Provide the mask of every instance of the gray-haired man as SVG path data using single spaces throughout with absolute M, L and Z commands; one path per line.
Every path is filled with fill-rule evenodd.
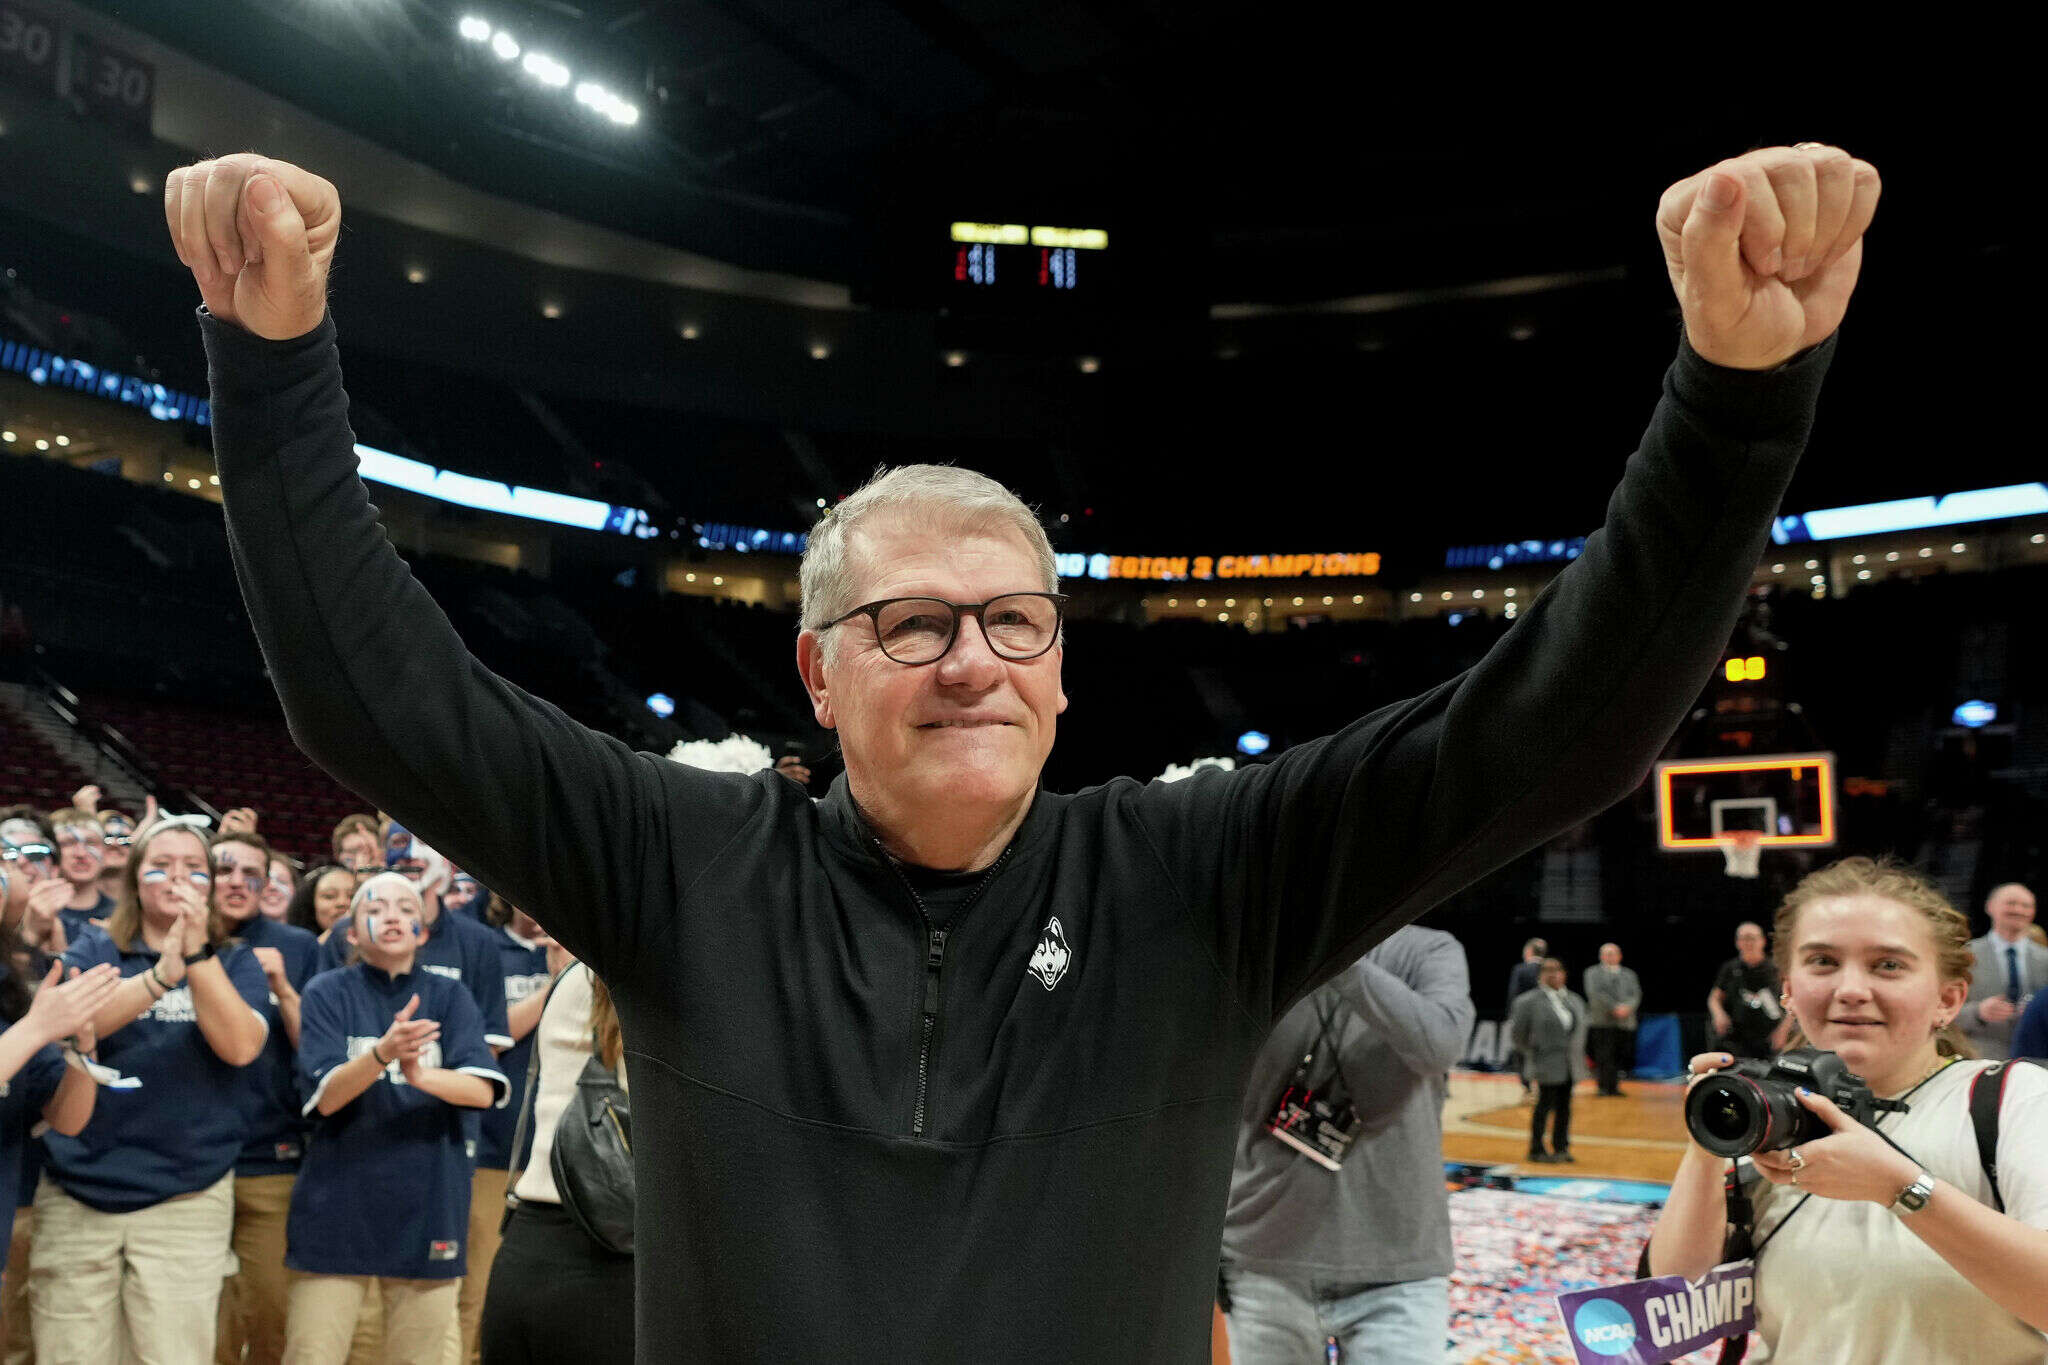
M 1600 946 L 1598 963 L 1586 969 L 1582 979 L 1588 1008 L 1588 1045 L 1594 1061 L 1599 1095 L 1620 1096 L 1619 1074 L 1632 1060 L 1642 989 L 1636 973 L 1623 965 L 1620 945 L 1610 942 Z
M 1066 797 L 1038 788 L 1064 696 L 1060 600 L 1050 547 L 1028 508 L 992 481 L 955 469 L 900 470 L 844 502 L 810 539 L 796 660 L 819 722 L 838 730 L 846 772 L 818 802 L 775 773 L 711 774 L 631 752 L 483 668 L 384 540 L 356 468 L 326 283 L 341 217 L 335 186 L 295 166 L 243 153 L 170 172 L 166 221 L 204 301 L 214 434 L 231 543 L 250 618 L 297 740 L 325 768 L 540 920 L 611 986 L 634 1058 L 640 1359 L 1187 1361 L 1205 1355 L 1242 1076 L 1276 1018 L 1383 938 L 1477 878 L 1611 804 L 1638 784 L 1721 655 L 1809 426 L 1877 196 L 1875 171 L 1832 147 L 1753 151 L 1673 185 L 1658 206 L 1657 231 L 1689 337 L 1601 530 L 1474 669 L 1255 768 L 1145 786 L 1124 779 Z M 1788 167 L 1807 192 L 1775 188 Z

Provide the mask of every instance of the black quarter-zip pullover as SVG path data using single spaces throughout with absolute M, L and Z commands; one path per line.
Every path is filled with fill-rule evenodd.
M 817 803 L 779 775 L 715 775 L 628 750 L 494 675 L 473 658 L 386 542 L 356 469 L 331 320 L 294 342 L 268 343 L 202 315 L 230 540 L 250 615 L 298 744 L 325 768 L 536 916 L 613 986 L 632 1056 L 638 1184 L 638 1348 L 641 1361 L 1204 1361 L 1243 1077 L 1272 1021 L 1293 1001 L 1457 889 L 1609 805 L 1638 784 L 1719 659 L 1805 438 L 1833 342 L 1768 375 L 1719 370 L 1683 348 L 1598 533 L 1475 669 L 1256 768 L 1166 784 L 1120 780 L 1070 796 L 1042 792 L 972 901 L 937 919 L 870 841 L 842 779 Z

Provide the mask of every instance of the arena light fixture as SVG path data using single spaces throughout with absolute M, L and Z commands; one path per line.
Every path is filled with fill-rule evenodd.
M 701 335 L 699 325 L 693 322 L 685 322 L 678 327 L 679 334 L 683 339 L 694 341 Z
M 39 438 L 35 443 L 37 451 L 46 451 L 50 448 L 48 440 Z
M 492 36 L 492 27 L 486 20 L 474 15 L 463 15 L 456 26 L 459 36 L 467 41 L 479 43 L 487 42 Z
M 814 342 L 808 350 L 812 359 L 821 361 L 829 358 L 831 352 L 829 346 L 821 342 Z
M 521 53 L 520 45 L 507 33 L 500 31 L 491 36 L 490 45 L 491 52 L 502 61 L 509 62 L 519 57 Z
M 14 443 L 17 439 L 17 434 L 11 430 L 0 431 L 0 440 L 9 443 Z
M 1852 563 L 1860 566 L 1867 562 L 1867 556 L 1863 554 L 1858 554 L 1852 557 Z
M 425 283 L 429 277 L 428 271 L 422 266 L 415 265 L 407 268 L 405 276 L 408 282 L 417 285 Z
M 1951 553 L 1958 554 L 1963 553 L 1966 548 L 1965 543 L 1958 542 L 1951 545 Z
M 1413 603 L 1419 603 L 1422 599 L 1422 594 L 1418 592 L 1416 593 L 1411 593 L 1409 600 Z
M 595 81 L 583 81 L 576 85 L 573 96 L 576 102 L 604 116 L 617 125 L 630 127 L 637 122 L 640 115 L 637 107 Z M 566 69 L 563 77 L 566 82 Z
M 521 69 L 544 85 L 554 88 L 565 88 L 571 79 L 569 69 L 559 61 L 546 54 L 536 51 L 527 51 L 521 60 Z
M 1508 598 L 1514 598 L 1517 594 L 1517 589 L 1512 587 L 1504 589 L 1504 596 Z
M 1095 374 L 1101 369 L 1101 363 L 1098 357 L 1090 356 L 1083 356 L 1078 359 L 1077 364 L 1080 371 L 1085 374 Z
M 153 191 L 154 185 L 148 177 L 141 174 L 137 174 L 131 177 L 130 184 L 131 191 L 138 195 L 147 195 Z
M 66 435 L 59 434 L 54 438 L 55 444 L 60 447 L 67 447 L 70 443 L 70 438 Z

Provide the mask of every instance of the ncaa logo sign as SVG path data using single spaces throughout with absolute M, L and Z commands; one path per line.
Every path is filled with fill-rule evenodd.
M 1583 1303 L 1573 1316 L 1572 1329 L 1579 1342 L 1589 1350 L 1603 1356 L 1617 1356 L 1630 1352 L 1637 1340 L 1637 1331 L 1630 1313 L 1622 1306 L 1609 1300 L 1595 1299 Z

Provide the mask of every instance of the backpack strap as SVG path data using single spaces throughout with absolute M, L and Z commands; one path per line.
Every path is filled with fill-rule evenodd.
M 1968 1097 L 1968 1105 L 1981 1164 L 1990 1186 L 1993 1208 L 2002 1214 L 2004 1206 L 1998 1180 L 1996 1158 L 2001 1110 L 2006 1087 L 2014 1066 L 2023 1063 L 2048 1066 L 2048 1061 L 2029 1058 L 2016 1058 L 2000 1061 L 1978 1073 L 1972 1080 Z

